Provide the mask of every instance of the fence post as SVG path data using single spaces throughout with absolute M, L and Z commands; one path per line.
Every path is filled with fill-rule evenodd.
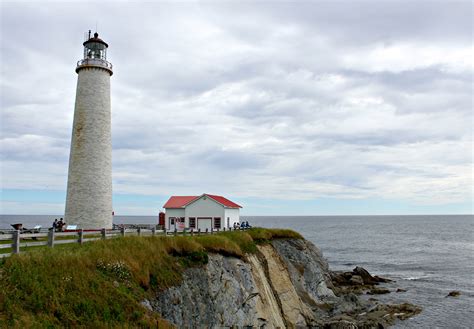
M 121 227 L 120 229 L 120 233 L 122 237 L 125 237 L 125 227 Z
M 194 229 L 191 228 L 190 232 L 191 236 L 194 236 Z
M 83 243 L 83 229 L 80 229 L 78 233 L 78 243 L 82 245 Z
M 152 230 L 152 236 L 155 236 L 156 232 L 156 227 L 153 227 Z
M 137 235 L 140 236 L 141 236 L 141 227 L 138 227 L 137 230 Z
M 177 234 L 177 229 L 175 228 L 174 233 L 175 237 Z
M 55 234 L 55 230 L 53 229 L 49 231 L 48 236 L 48 246 L 50 247 L 54 247 Z
M 16 254 L 20 253 L 20 232 L 19 230 L 15 230 L 13 233 L 13 239 L 12 248 L 12 252 Z
M 102 239 L 106 239 L 106 230 L 107 229 L 103 228 L 101 230 L 101 235 Z
M 211 226 L 210 232 L 211 236 L 213 234 L 214 230 Z
M 208 228 L 206 228 L 205 233 L 208 234 Z
M 224 233 L 226 231 L 226 227 L 224 227 L 223 230 Z
M 198 235 L 201 235 L 201 230 L 202 229 L 198 228 Z
M 164 227 L 163 232 L 166 237 L 167 233 L 166 227 Z

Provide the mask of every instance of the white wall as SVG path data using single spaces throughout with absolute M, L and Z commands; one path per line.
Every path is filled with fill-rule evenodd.
M 172 217 L 185 217 L 185 209 L 177 208 L 179 209 L 175 209 L 169 208 L 171 209 L 166 209 L 165 214 L 165 226 L 167 230 L 174 230 L 175 228 L 175 226 L 170 227 L 170 223 L 169 218 Z
M 232 227 L 234 222 L 239 222 L 240 224 L 240 210 L 239 208 L 235 209 L 234 209 L 229 208 L 225 209 L 225 225 L 226 223 L 226 226 L 229 221 L 229 226 Z
M 208 197 L 205 196 L 192 203 L 187 206 L 185 212 L 186 220 L 190 217 L 219 217 L 222 219 L 224 216 L 224 207 L 218 203 Z
M 223 206 L 210 198 L 206 196 L 202 196 L 201 198 L 190 204 L 186 208 L 186 224 L 189 228 L 189 217 L 196 217 L 196 229 L 200 229 L 202 230 L 214 228 L 214 220 L 211 221 L 202 219 L 200 220 L 197 218 L 202 217 L 209 217 L 213 218 L 213 219 L 217 217 L 221 218 L 221 228 L 223 228 L 225 224 L 224 216 L 225 214 L 225 210 Z

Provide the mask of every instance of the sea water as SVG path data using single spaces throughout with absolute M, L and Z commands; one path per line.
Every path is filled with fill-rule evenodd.
M 421 314 L 408 320 L 398 322 L 394 328 L 474 328 L 474 215 L 438 215 L 436 216 L 310 216 L 306 217 L 296 216 L 243 216 L 241 220 L 248 220 L 252 226 L 287 228 L 297 231 L 320 248 L 333 270 L 351 270 L 356 266 L 361 266 L 367 269 L 370 273 L 392 279 L 397 282 L 386 286 L 393 291 L 400 287 L 408 291 L 377 296 L 380 301 L 392 303 L 411 302 L 424 308 Z M 0 229 L 10 229 L 10 224 L 21 223 L 28 228 L 38 225 L 49 227 L 54 219 L 61 216 L 24 216 L 0 215 Z M 142 224 L 157 224 L 157 216 L 116 216 L 113 223 Z M 461 290 L 461 296 L 454 298 L 445 296 L 452 290 Z

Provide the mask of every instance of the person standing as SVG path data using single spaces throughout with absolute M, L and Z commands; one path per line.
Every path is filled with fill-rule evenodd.
M 65 225 L 65 221 L 64 223 L 63 218 L 60 218 L 59 222 L 58 223 L 58 229 L 59 231 L 63 231 L 63 226 Z

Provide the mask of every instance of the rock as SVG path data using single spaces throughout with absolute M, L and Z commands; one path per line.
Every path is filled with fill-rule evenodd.
M 377 282 L 367 270 L 361 267 L 357 267 L 352 270 L 353 275 L 355 275 L 360 276 L 365 284 L 374 284 Z
M 327 261 L 323 257 L 321 252 L 315 245 L 308 241 L 304 240 L 273 240 L 272 245 L 286 265 L 292 282 L 296 289 L 301 294 L 306 294 L 317 303 L 335 299 L 335 295 L 333 291 L 333 286 Z
M 406 303 L 400 304 L 390 304 L 392 305 L 384 304 L 379 304 L 376 309 L 372 312 L 372 316 L 377 318 L 381 318 L 380 317 L 390 325 L 394 323 L 396 319 L 403 320 L 407 319 L 415 315 L 420 313 L 422 311 L 421 307 L 412 304 Z
M 459 297 L 461 294 L 461 292 L 456 290 L 452 290 L 454 291 L 450 291 L 446 297 Z
M 264 257 L 267 264 L 269 278 L 275 295 L 280 302 L 282 313 L 288 325 L 297 327 L 308 326 L 310 321 L 315 318 L 310 308 L 302 301 L 295 288 L 292 282 L 285 263 L 282 260 L 271 245 L 259 245 L 258 249 Z
M 352 270 L 353 275 L 357 275 L 361 277 L 366 285 L 375 285 L 373 284 L 392 282 L 392 280 L 391 280 L 377 276 L 373 276 L 365 269 L 361 267 L 357 267 Z
M 337 287 L 348 285 L 352 284 L 351 283 L 350 280 L 351 279 L 353 275 L 352 272 L 344 272 L 338 271 L 334 271 L 329 273 L 333 284 Z
M 383 283 L 393 282 L 394 281 L 386 278 L 384 278 L 377 276 L 373 276 L 373 278 L 376 282 Z
M 398 293 L 402 292 L 406 292 L 408 290 L 405 289 L 399 288 L 395 291 Z
M 152 311 L 153 311 L 152 305 L 151 304 L 149 300 L 148 299 L 144 299 L 146 300 L 143 300 L 140 304 L 146 308 L 147 310 Z
M 246 326 L 260 326 L 264 324 L 258 318 L 268 319 L 269 315 L 259 316 L 256 310 L 256 304 L 259 297 L 251 295 L 259 291 L 258 290 L 251 272 L 251 266 L 240 259 L 211 254 L 207 266 L 200 268 L 190 268 L 185 271 L 181 285 L 170 288 L 157 294 L 156 298 L 151 303 L 154 310 L 158 312 L 166 319 L 179 327 L 195 327 L 201 324 L 205 324 L 211 328 L 215 327 Z
M 266 324 L 270 324 L 275 327 L 285 328 L 285 324 L 278 301 L 274 293 L 270 283 L 267 278 L 266 272 L 262 263 L 256 255 L 248 255 L 248 260 L 251 265 L 251 269 L 255 282 L 256 287 L 259 292 L 259 297 L 256 303 L 256 310 L 259 317 L 258 319 L 260 324 L 258 327 L 264 326 Z
M 357 267 L 351 272 L 330 272 L 326 261 L 317 247 L 307 240 L 273 240 L 271 244 L 259 245 L 257 254 L 247 254 L 243 259 L 215 254 L 209 254 L 209 261 L 206 265 L 186 269 L 181 284 L 159 292 L 149 303 L 155 312 L 159 312 L 162 317 L 178 327 L 194 327 L 205 326 L 209 328 L 234 327 L 307 327 L 340 329 L 359 328 L 384 328 L 397 319 L 408 317 L 422 310 L 411 304 L 385 305 L 374 299 L 365 300 L 355 294 L 368 289 L 371 294 L 389 293 L 388 289 L 374 287 L 381 278 L 373 277 L 363 268 Z M 143 305 L 148 309 L 148 304 L 144 300 Z
M 366 293 L 370 295 L 374 295 L 385 294 L 390 293 L 390 290 L 385 288 L 373 288 Z
M 364 283 L 364 282 L 361 276 L 357 275 L 353 275 L 350 279 L 349 282 L 354 285 L 363 285 Z

